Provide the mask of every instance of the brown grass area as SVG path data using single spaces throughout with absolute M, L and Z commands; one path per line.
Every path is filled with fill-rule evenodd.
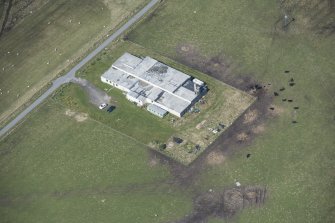
M 265 130 L 265 124 L 262 123 L 254 127 L 251 128 L 253 129 L 251 129 L 254 134 L 260 134 L 264 132 Z
M 246 124 L 250 123 L 256 120 L 259 114 L 257 110 L 253 109 L 255 110 L 251 110 L 247 112 L 244 116 L 244 120 L 243 123 Z
M 65 112 L 65 116 L 66 115 L 73 118 L 78 122 L 83 122 L 87 120 L 89 116 L 88 115 L 87 113 L 81 113 L 73 111 L 69 109 L 68 108 Z
M 271 108 L 272 106 L 273 110 L 268 111 L 271 112 L 269 113 L 275 116 L 281 115 L 281 114 L 285 113 L 285 109 L 282 107 L 274 105 L 270 105 Z
M 208 154 L 206 159 L 207 163 L 207 164 L 212 165 L 218 165 L 224 163 L 224 162 L 226 158 L 221 151 L 213 151 Z
M 242 133 L 238 133 L 236 136 L 236 139 L 241 142 L 246 141 L 249 139 L 249 135 L 245 132 L 240 132 Z

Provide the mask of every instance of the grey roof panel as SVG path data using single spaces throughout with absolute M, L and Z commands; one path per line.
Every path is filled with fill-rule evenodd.
M 112 68 L 111 68 L 105 72 L 102 76 L 105 78 L 114 82 L 121 86 L 129 89 L 138 82 L 138 79 L 134 77 L 116 69 Z
M 134 76 L 139 79 L 171 93 L 178 89 L 182 84 L 190 78 L 190 76 L 183 73 L 173 68 L 169 67 L 162 63 L 150 57 L 145 57 L 139 64 L 137 59 L 134 59 L 134 56 L 128 53 L 123 54 L 112 66 Z
M 167 111 L 153 104 L 149 104 L 151 105 L 148 105 L 147 110 L 154 114 L 159 116 L 162 117 L 165 115 L 166 115 Z

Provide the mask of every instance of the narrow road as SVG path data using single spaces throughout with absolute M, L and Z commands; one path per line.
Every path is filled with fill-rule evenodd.
M 106 40 L 93 51 L 75 66 L 65 75 L 53 81 L 52 86 L 36 100 L 30 105 L 14 119 L 8 124 L 0 130 L 0 138 L 4 135 L 24 118 L 28 114 L 40 104 L 58 88 L 62 85 L 69 82 L 75 78 L 75 73 L 89 61 L 99 53 L 113 41 L 121 35 L 125 31 L 129 28 L 149 11 L 156 4 L 161 0 L 151 0 L 147 5 L 136 14 L 126 23 L 122 27 L 117 30 Z

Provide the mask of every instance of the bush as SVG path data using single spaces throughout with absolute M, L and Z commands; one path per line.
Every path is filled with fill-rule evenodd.
M 167 145 L 166 147 L 166 144 L 161 144 L 160 143 L 159 148 L 161 151 L 166 149 Z

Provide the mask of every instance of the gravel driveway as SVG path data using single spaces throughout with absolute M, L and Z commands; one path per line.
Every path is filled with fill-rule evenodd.
M 72 82 L 80 85 L 87 93 L 90 101 L 93 105 L 98 106 L 103 103 L 105 103 L 109 104 L 111 100 L 111 97 L 108 95 L 102 90 L 98 88 L 85 79 L 79 78 L 74 78 L 72 81 Z

